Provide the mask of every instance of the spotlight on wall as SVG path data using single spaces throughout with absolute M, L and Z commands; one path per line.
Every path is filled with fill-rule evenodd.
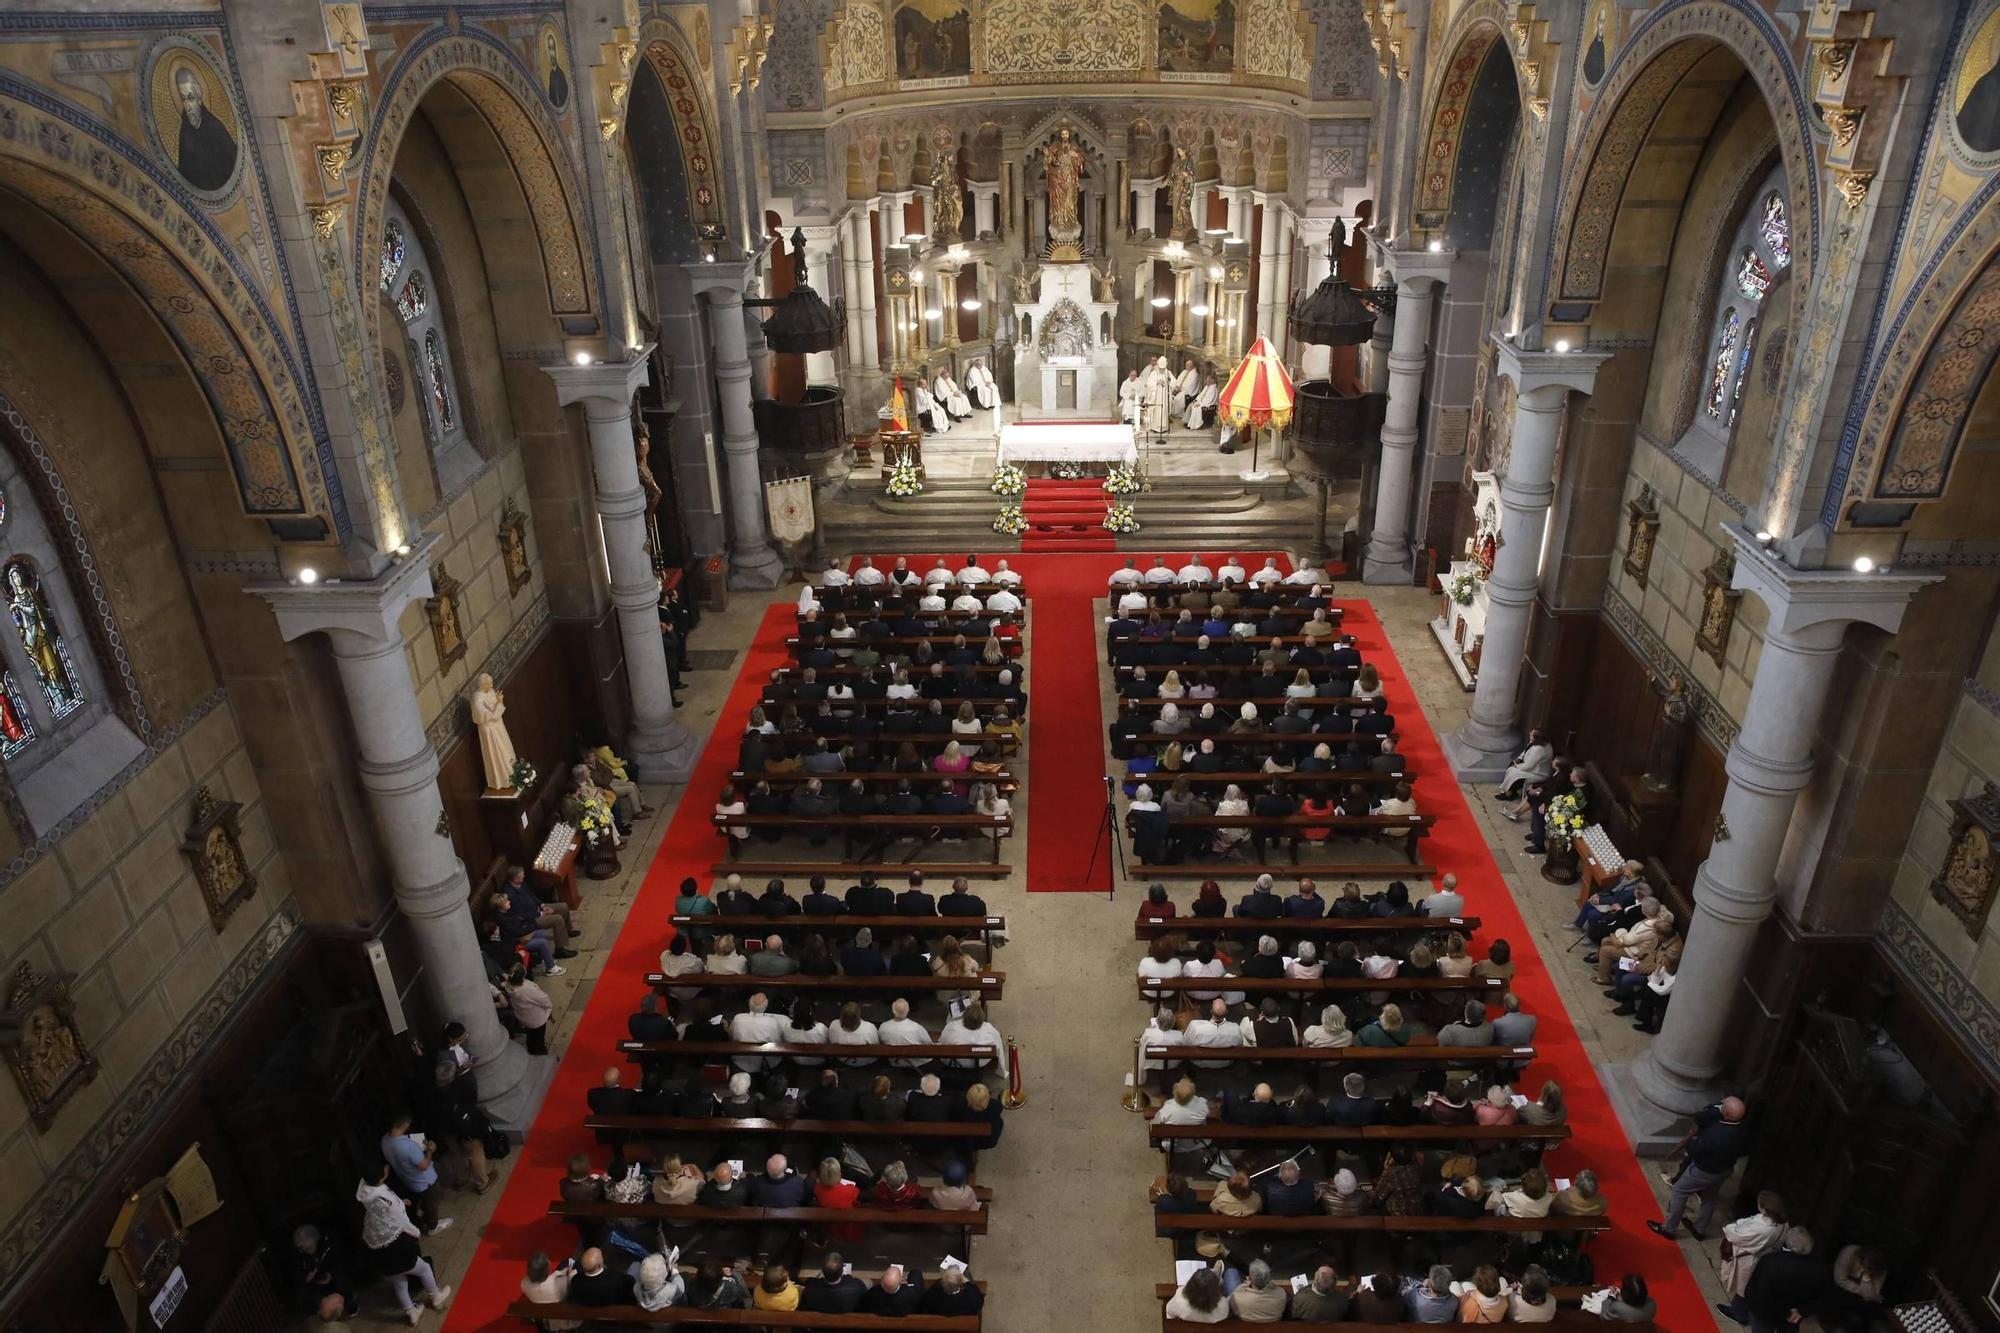
M 1211 312 L 1211 308 L 1204 304 L 1198 304 L 1190 307 L 1190 313 L 1198 317 L 1208 316 Z
M 316 569 L 310 566 L 304 566 L 299 569 L 297 575 L 297 581 L 302 584 L 309 585 L 316 584 L 320 577 Z
M 912 282 L 921 284 L 925 279 L 925 275 L 922 269 L 912 269 L 910 276 Z
M 1441 253 L 1444 247 L 1441 239 L 1433 239 L 1428 242 L 1427 249 L 1429 253 Z
M 972 298 L 963 299 L 959 304 L 961 309 L 969 312 L 976 311 L 981 308 L 982 303 L 978 299 Z
M 1769 545 L 1773 540 L 1773 534 L 1767 530 L 1760 529 L 1755 532 L 1755 539 L 1762 545 Z
M 1565 339 L 1559 339 L 1553 345 L 1553 350 L 1559 354 L 1565 354 L 1571 351 L 1571 343 Z
M 592 364 L 593 358 L 586 352 L 579 352 L 574 355 L 573 360 L 576 365 L 581 366 L 586 366 Z
M 1852 567 L 1856 572 L 1866 574 L 1874 571 L 1876 567 L 1873 559 L 1865 555 L 1855 558 Z
M 1209 278 L 1213 281 L 1221 281 L 1224 275 L 1224 271 L 1220 265 L 1210 266 L 1209 273 Z
M 396 547 L 394 553 L 399 557 L 407 557 L 410 553 L 412 549 L 409 543 L 402 543 Z
M 932 306 L 924 311 L 924 315 L 927 320 L 938 320 L 942 318 L 942 310 Z
M 1166 308 L 1172 304 L 1171 299 L 1164 296 L 1157 296 L 1152 298 L 1150 304 L 1157 309 L 1162 309 Z
M 920 241 L 925 238 L 919 233 L 906 232 L 901 235 L 900 242 L 905 245 L 909 245 Z

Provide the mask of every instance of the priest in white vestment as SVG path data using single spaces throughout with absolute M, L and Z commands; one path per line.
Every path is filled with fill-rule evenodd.
M 1202 378 L 1194 360 L 1190 358 L 1184 360 L 1184 369 L 1175 381 L 1175 398 L 1174 409 L 1176 416 L 1185 410 L 1187 403 L 1197 395 L 1200 389 Z
M 1121 419 L 1137 427 L 1141 419 L 1143 387 L 1138 369 L 1134 369 L 1120 386 L 1118 393 Z
M 982 359 L 977 359 L 967 371 L 966 387 L 972 400 L 981 410 L 992 410 L 998 407 L 999 401 L 997 383 Z
M 941 369 L 933 383 L 933 395 L 955 421 L 970 418 L 972 405 L 947 372 Z
M 1152 435 L 1164 438 L 1170 430 L 1174 380 L 1165 356 L 1161 356 L 1155 360 L 1146 378 L 1143 393 L 1144 415 L 1144 428 Z
M 927 432 L 934 434 L 945 434 L 950 428 L 949 417 L 920 377 L 914 385 L 916 412 L 923 423 Z
M 1190 430 L 1203 430 L 1212 422 L 1219 397 L 1219 384 L 1212 373 L 1207 376 L 1198 393 L 1188 401 L 1184 419 L 1186 428 Z

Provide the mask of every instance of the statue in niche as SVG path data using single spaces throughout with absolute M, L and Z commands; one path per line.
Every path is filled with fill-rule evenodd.
M 1038 290 L 1039 270 L 1023 268 L 1012 275 L 1017 304 L 1033 305 L 1038 299 Z
M 506 709 L 503 693 L 498 690 L 490 673 L 481 672 L 477 677 L 469 702 L 470 716 L 477 732 L 482 762 L 488 788 L 497 792 L 511 792 L 515 790 L 514 776 L 518 758 L 504 721 Z
M 1678 789 L 1693 711 L 1687 698 L 1685 680 L 1677 673 L 1663 682 L 1656 674 L 1649 682 L 1663 697 L 1659 721 L 1649 747 L 1642 783 L 1647 790 L 1658 793 L 1671 793 Z
M 1078 196 L 1084 168 L 1084 156 L 1072 138 L 1070 129 L 1066 126 L 1060 130 L 1057 140 L 1046 149 L 1044 158 L 1048 213 L 1048 235 L 1052 243 L 1073 249 L 1082 232 L 1078 214 Z
M 1174 239 L 1185 240 L 1192 237 L 1195 229 L 1192 214 L 1192 203 L 1194 191 L 1193 166 L 1186 147 L 1176 147 L 1173 165 L 1169 174 L 1168 185 L 1172 211 L 1169 235 Z
M 254 893 L 257 881 L 242 851 L 238 802 L 217 802 L 206 785 L 197 790 L 190 826 L 181 846 L 201 890 L 214 930 L 221 931 L 237 907 Z
M 963 190 L 958 175 L 955 146 L 946 145 L 940 149 L 932 167 L 930 182 L 933 190 L 933 239 L 944 245 L 955 244 L 960 240 L 963 220 Z
M 31 1117 L 39 1129 L 48 1130 L 62 1104 L 97 1076 L 99 1064 L 86 1048 L 74 1021 L 74 1008 L 66 978 L 37 975 L 25 959 L 14 970 L 5 1008 L 0 1010 L 0 1044 L 26 1100 Z
M 432 564 L 433 595 L 425 604 L 441 672 L 447 671 L 465 656 L 467 648 L 460 619 L 458 598 L 461 586 L 440 561 Z
M 497 538 L 511 598 L 527 586 L 531 578 L 525 539 L 527 518 L 510 497 L 504 502 Z M 650 474 L 644 464 L 644 441 L 640 445 L 640 474 L 643 487 L 650 481 Z M 651 507 L 658 504 L 657 487 L 649 487 L 649 494 L 653 496 L 648 513 L 650 535 Z
M 1116 266 L 1107 259 L 1103 269 L 1092 269 L 1095 300 L 1104 303 L 1116 303 L 1118 296 L 1118 272 Z
M 1993 855 L 1994 834 L 2000 833 L 2000 789 L 1987 782 L 1979 795 L 1947 802 L 1953 817 L 1951 843 L 1943 865 L 1930 886 L 1933 898 L 1948 908 L 1975 940 L 1980 936 L 2000 888 L 2000 859 Z

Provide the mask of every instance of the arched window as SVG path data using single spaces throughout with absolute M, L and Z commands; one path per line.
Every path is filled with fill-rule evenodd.
M 421 387 L 416 396 L 435 467 L 439 492 L 447 493 L 480 465 L 479 457 L 464 431 L 443 309 L 436 298 L 436 269 L 398 199 L 392 197 L 388 204 L 382 247 L 378 258 L 381 288 L 401 322 L 411 375 Z M 384 329 L 385 344 L 390 339 L 389 329 Z
M 1743 383 L 1753 359 L 1762 309 L 1772 289 L 1791 262 L 1791 239 L 1782 168 L 1775 169 L 1754 193 L 1727 242 L 1713 321 L 1707 340 L 1699 405 L 1679 450 L 1711 477 L 1720 477 L 1741 402 Z
M 64 572 L 57 539 L 43 515 L 11 449 L 0 449 L 0 596 L 7 624 L 0 628 L 0 759 L 37 834 L 50 830 L 144 751 L 144 745 L 110 709 L 111 692 L 85 632 L 92 604 L 79 598 Z

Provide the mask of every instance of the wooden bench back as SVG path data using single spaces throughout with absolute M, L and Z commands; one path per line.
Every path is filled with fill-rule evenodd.
M 814 1330 L 895 1330 L 899 1333 L 980 1333 L 980 1316 L 938 1316 L 918 1315 L 892 1317 L 857 1314 L 834 1314 L 747 1310 L 699 1310 L 684 1306 L 672 1306 L 653 1312 L 638 1306 L 593 1307 L 565 1304 L 537 1304 L 521 1300 L 509 1305 L 508 1315 L 528 1321 L 582 1321 L 584 1325 L 711 1326 L 754 1328 L 792 1328 Z

